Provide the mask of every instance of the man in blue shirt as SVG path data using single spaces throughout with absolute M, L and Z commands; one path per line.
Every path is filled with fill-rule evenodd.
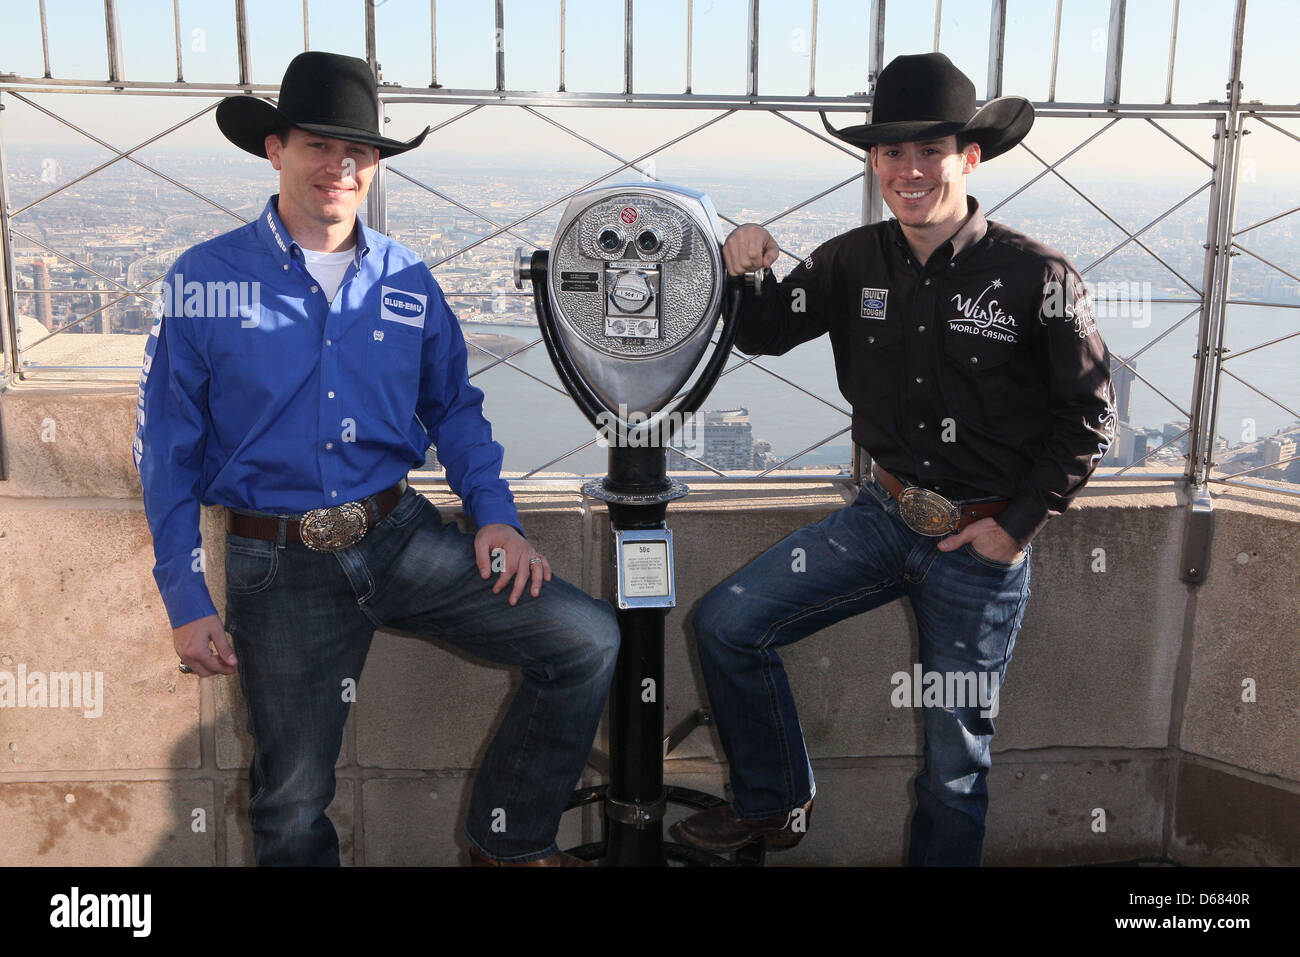
M 523 666 L 523 683 L 476 777 L 467 826 L 473 864 L 575 864 L 555 844 L 559 818 L 585 763 L 612 676 L 619 638 L 612 609 L 556 577 L 522 534 L 511 492 L 500 475 L 503 453 L 482 413 L 482 392 L 468 384 L 465 341 L 438 285 L 417 254 L 363 225 L 356 214 L 381 159 L 418 146 L 429 130 L 405 143 L 380 136 L 374 77 L 364 60 L 311 51 L 295 58 L 284 75 L 278 108 L 253 97 L 229 97 L 217 109 L 218 126 L 233 143 L 272 162 L 281 186 L 254 222 L 185 251 L 170 270 L 142 369 L 135 454 L 156 555 L 155 575 L 170 618 L 181 670 L 203 676 L 239 673 L 254 741 L 249 810 L 258 864 L 338 864 L 338 838 L 327 816 L 342 731 L 374 630 L 380 626 L 433 635 L 491 661 Z M 406 484 L 407 470 L 422 463 L 431 442 L 479 532 L 471 537 L 443 524 L 435 507 Z M 205 585 L 198 524 L 200 503 L 227 507 L 227 602 L 224 628 Z

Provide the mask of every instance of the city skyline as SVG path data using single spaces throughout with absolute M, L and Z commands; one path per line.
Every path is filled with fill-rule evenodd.
M 142 171 L 113 176 L 109 169 L 16 219 L 15 227 L 119 280 L 135 284 L 164 272 L 179 251 L 234 224 L 231 217 L 182 194 L 188 213 L 158 202 L 155 195 L 174 188 Z M 505 235 L 439 264 L 433 270 L 467 329 L 474 369 L 525 344 L 519 325 L 536 326 L 529 297 L 512 289 L 508 254 L 520 242 Z M 432 200 L 431 195 L 392 176 L 404 188 L 389 192 L 390 231 L 431 263 L 481 236 L 490 228 L 473 214 Z M 1022 215 L 1010 225 L 1038 234 L 1060 233 L 1071 241 L 1067 254 L 1080 260 L 1101 255 L 1112 242 L 1111 227 L 1076 197 L 1063 206 L 1058 195 L 1038 197 L 1031 190 L 1008 208 Z M 555 184 L 536 171 L 504 168 L 454 174 L 459 199 L 503 222 L 529 211 Z M 192 157 L 185 171 L 189 184 L 249 218 L 261 210 L 271 180 L 262 164 L 238 164 L 233 176 L 226 158 Z M 782 244 L 799 255 L 860 220 L 860 180 L 772 225 Z M 1198 280 L 1205 211 L 1191 203 L 1185 214 L 1145 237 L 1154 251 Z M 1127 465 L 1177 435 L 1180 416 L 1173 408 L 1130 422 L 1126 409 L 1117 446 L 1104 465 Z M 705 461 L 747 458 L 754 468 L 764 468 L 797 451 L 761 412 L 745 424 L 750 446 L 734 455 L 705 436 Z M 73 284 L 103 289 L 102 281 L 15 235 L 20 287 L 37 288 L 35 263 L 44 262 L 54 289 Z M 1151 282 L 1153 296 L 1188 294 L 1176 277 L 1143 253 L 1125 262 L 1114 256 L 1100 267 L 1103 275 Z M 20 291 L 34 317 L 62 321 L 103 306 L 110 293 L 37 294 Z M 1251 273 L 1243 265 L 1234 275 L 1234 294 L 1300 300 L 1300 284 L 1276 285 L 1286 277 L 1264 268 Z M 762 194 L 770 204 L 773 181 L 738 179 L 714 185 L 721 209 L 742 220 L 758 210 L 740 204 Z M 55 187 L 41 180 L 40 152 L 20 151 L 10 165 L 12 182 L 36 197 Z M 1167 185 L 1112 202 L 1111 213 L 1137 222 L 1145 205 L 1163 205 L 1175 199 L 1179 189 Z M 128 301 L 107 310 L 114 332 L 146 333 L 154 318 L 146 304 Z M 1242 468 L 1264 463 L 1266 435 L 1252 442 L 1223 440 L 1222 447 L 1239 449 L 1229 460 Z M 845 466 L 851 448 L 840 442 L 800 458 L 803 465 Z M 1185 438 L 1147 459 L 1146 466 L 1173 470 L 1181 466 Z M 1300 258 L 1300 238 L 1284 219 L 1272 228 L 1285 243 L 1281 258 Z M 544 224 L 559 217 L 562 203 L 542 221 L 518 228 L 549 244 Z M 1163 323 L 1148 315 L 1142 337 L 1155 336 Z M 1133 364 L 1143 375 L 1153 375 L 1149 356 Z M 24 354 L 37 368 L 42 364 L 40 347 Z M 78 328 L 93 333 L 105 328 L 94 318 Z M 794 262 L 784 256 L 777 273 L 786 272 Z M 494 341 L 483 340 L 494 328 L 505 334 Z M 1182 380 L 1190 383 L 1190 361 Z M 1171 388 L 1157 375 L 1157 387 Z

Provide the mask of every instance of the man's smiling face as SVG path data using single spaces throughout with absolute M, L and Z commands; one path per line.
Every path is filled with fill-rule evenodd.
M 980 152 L 979 144 L 971 143 L 959 151 L 955 136 L 949 136 L 928 141 L 876 145 L 871 151 L 873 169 L 879 179 L 884 200 L 901 225 L 914 229 L 954 226 L 967 216 L 965 176 L 978 165 Z
M 284 144 L 275 133 L 266 138 L 266 149 L 273 166 L 280 174 L 280 194 L 278 210 L 287 225 L 292 221 L 324 228 L 354 221 L 357 210 L 366 195 L 377 168 L 378 150 L 370 145 L 329 137 L 292 127 Z

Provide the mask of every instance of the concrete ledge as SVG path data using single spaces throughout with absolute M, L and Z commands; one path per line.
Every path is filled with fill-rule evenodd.
M 71 866 L 156 865 L 202 866 L 214 864 L 217 827 L 213 782 L 201 780 L 180 781 L 112 781 L 36 783 L 0 783 L 0 830 L 6 837 L 0 844 L 0 866 L 32 865 Z
M 131 450 L 136 426 L 136 389 L 120 385 L 87 393 L 83 387 L 16 386 L 0 395 L 0 418 L 3 422 L 7 479 L 0 482 L 0 497 L 92 497 L 138 499 L 142 493 Z
M 1269 785 L 1188 760 L 1180 765 L 1175 799 L 1177 808 L 1170 851 L 1174 858 L 1185 863 L 1220 866 L 1300 866 L 1300 792 Z
M 1216 513 L 1208 580 L 1196 589 L 1178 579 L 1186 502 L 1177 488 L 1138 481 L 1096 482 L 1035 541 L 1030 604 L 998 715 L 986 860 L 991 863 L 1080 863 L 1164 857 L 1195 863 L 1298 863 L 1295 802 L 1300 794 L 1300 648 L 1295 640 L 1300 594 L 1294 587 L 1300 500 L 1262 491 L 1212 485 Z M 0 672 L 102 673 L 102 715 L 88 718 L 84 709 L 6 706 L 0 714 L 0 828 L 14 837 L 0 852 L 0 863 L 248 863 L 250 856 L 242 781 L 251 752 L 236 680 L 184 680 L 176 672 L 171 633 L 151 576 L 152 550 L 130 454 L 136 390 L 20 386 L 0 395 L 9 478 L 0 487 Z M 379 633 L 345 737 L 335 817 L 348 861 L 359 863 L 461 863 L 466 787 L 518 679 L 510 671 L 471 660 L 438 641 Z M 772 863 L 900 863 L 921 741 L 919 712 L 890 706 L 891 675 L 916 661 L 915 624 L 905 602 L 842 623 L 783 651 L 820 785 L 815 826 L 807 841 Z M 703 483 L 668 511 L 677 542 L 679 605 L 666 616 L 666 727 L 706 704 L 689 616 L 707 590 L 782 537 L 844 504 L 839 488 L 813 485 L 711 486 Z M 569 489 L 524 486 L 517 490 L 526 530 L 561 576 L 608 598 L 611 537 L 604 507 Z M 691 734 L 668 763 L 668 778 L 720 795 L 727 774 L 715 733 Z M 224 551 L 219 511 L 203 514 L 207 580 L 222 608 Z M 590 841 L 600 820 L 592 807 L 565 818 L 565 841 Z M 429 495 L 448 520 L 463 521 L 456 498 L 439 489 Z M 206 831 L 189 830 L 195 808 L 206 809 Z M 1095 808 L 1106 811 L 1106 831 L 1092 831 Z

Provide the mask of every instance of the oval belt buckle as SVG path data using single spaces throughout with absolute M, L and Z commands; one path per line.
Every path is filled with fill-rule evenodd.
M 911 529 L 919 534 L 930 537 L 940 537 L 956 531 L 960 513 L 959 508 L 939 494 L 919 486 L 908 486 L 898 495 L 899 515 Z
M 363 506 L 355 501 L 338 506 L 316 509 L 306 512 L 301 519 L 299 531 L 303 544 L 314 551 L 329 552 L 337 551 L 350 546 L 361 540 L 367 532 L 367 515 Z

